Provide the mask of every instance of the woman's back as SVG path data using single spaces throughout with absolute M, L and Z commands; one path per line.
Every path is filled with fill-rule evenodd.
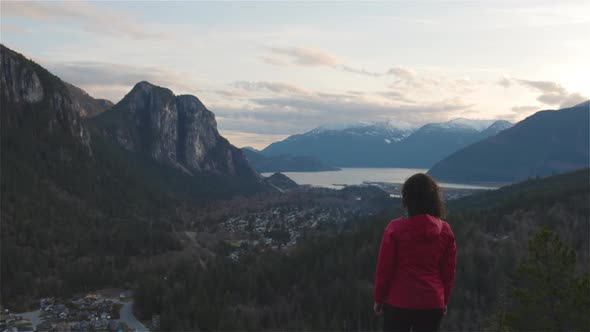
M 384 232 L 379 253 L 375 278 L 374 309 L 376 314 L 384 314 L 384 329 L 402 331 L 437 330 L 448 303 L 455 275 L 456 242 L 449 225 L 440 219 L 446 212 L 438 184 L 426 174 L 415 174 L 406 181 L 402 189 L 403 204 L 411 217 L 397 219 L 390 222 Z
M 385 232 L 392 244 L 393 250 L 384 254 L 384 259 L 393 260 L 394 264 L 390 281 L 391 285 L 385 297 L 384 302 L 397 307 L 417 309 L 426 309 L 443 308 L 445 304 L 445 281 L 442 274 L 446 271 L 454 268 L 449 261 L 448 254 L 453 254 L 454 237 L 448 224 L 435 217 L 426 214 L 404 219 L 396 219 L 390 223 Z

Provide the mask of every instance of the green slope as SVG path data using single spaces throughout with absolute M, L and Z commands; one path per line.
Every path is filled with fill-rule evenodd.
M 429 174 L 441 181 L 462 182 L 510 182 L 521 181 L 531 177 L 552 175 L 572 171 L 590 166 L 590 101 L 572 107 L 556 111 L 542 111 L 535 114 L 496 135 L 469 146 L 454 153 L 436 164 L 429 170 Z
M 272 252 L 253 252 L 236 263 L 220 255 L 204 268 L 187 261 L 159 272 L 167 274 L 167 282 L 147 275 L 140 282 L 136 294 L 138 314 L 145 318 L 160 313 L 163 330 L 262 330 L 379 330 L 381 322 L 372 314 L 372 284 L 377 254 L 383 230 L 392 216 L 358 220 L 349 231 L 333 236 L 309 236 L 300 242 L 296 248 L 287 254 Z M 573 247 L 578 255 L 577 273 L 588 271 L 589 251 L 587 237 L 590 227 L 588 170 L 513 185 L 500 190 L 462 199 L 450 204 L 450 214 L 446 220 L 450 223 L 457 240 L 458 252 L 457 276 L 448 314 L 443 323 L 442 330 L 487 330 L 499 300 L 499 295 L 509 289 L 518 263 L 527 256 L 528 239 L 542 227 L 547 226 L 557 232 L 568 246 Z

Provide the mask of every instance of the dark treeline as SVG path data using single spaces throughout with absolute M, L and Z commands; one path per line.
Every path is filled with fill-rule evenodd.
M 453 228 L 458 242 L 458 266 L 455 287 L 443 330 L 475 330 L 540 329 L 560 326 L 566 329 L 587 329 L 589 323 L 584 314 L 590 310 L 586 295 L 590 292 L 588 284 L 588 255 L 589 207 L 588 170 L 549 179 L 531 180 L 504 190 L 502 195 L 492 192 L 454 202 L 447 220 Z M 347 232 L 332 236 L 307 236 L 291 253 L 267 252 L 252 252 L 236 262 L 231 261 L 221 252 L 205 266 L 186 261 L 143 277 L 136 291 L 136 311 L 141 318 L 148 319 L 155 314 L 161 315 L 162 330 L 257 330 L 261 329 L 324 330 L 376 330 L 380 325 L 371 312 L 373 277 L 379 243 L 388 218 L 361 219 Z M 532 302 L 529 297 L 547 287 L 547 283 L 535 283 L 527 280 L 551 280 L 560 274 L 555 271 L 568 271 L 570 277 L 558 284 L 569 291 L 548 293 Z M 536 325 L 538 315 L 550 315 L 545 307 L 530 304 L 543 301 L 555 304 L 548 308 L 559 307 L 561 322 L 550 321 L 546 327 Z M 548 258 L 543 264 L 528 268 L 541 251 Z M 532 192 L 534 196 L 521 196 Z
M 136 293 L 136 310 L 140 317 L 147 319 L 153 314 L 162 314 L 162 328 L 172 330 L 225 330 L 290 329 L 299 330 L 320 329 L 331 330 L 376 328 L 370 301 L 372 294 L 372 280 L 376 259 L 375 255 L 381 230 L 386 224 L 386 218 L 376 222 L 382 227 L 366 227 L 370 223 L 374 226 L 374 220 L 359 220 L 360 225 L 356 231 L 344 233 L 338 236 L 320 237 L 310 236 L 299 244 L 295 250 L 288 254 L 274 251 L 266 252 L 251 252 L 234 263 L 220 252 L 218 257 L 204 267 L 186 260 L 170 269 L 163 269 L 142 279 Z
M 136 276 L 131 268 L 132 258 L 150 256 L 181 248 L 172 234 L 175 203 L 171 198 L 147 187 L 127 164 L 116 158 L 99 158 L 114 152 L 96 139 L 91 155 L 68 137 L 56 133 L 48 134 L 36 127 L 35 123 L 46 123 L 41 117 L 46 114 L 34 108 L 23 114 L 25 124 L 18 128 L 2 128 L 1 210 L 1 269 L 2 305 L 14 310 L 23 310 L 33 307 L 41 296 L 66 296 L 75 292 L 87 291 L 110 285 L 117 286 L 134 280 Z

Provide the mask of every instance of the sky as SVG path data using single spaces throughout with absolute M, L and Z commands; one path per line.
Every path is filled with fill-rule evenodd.
M 220 132 L 235 145 L 260 148 L 293 134 L 303 133 L 321 125 L 377 121 L 398 121 L 417 125 L 459 118 L 521 120 L 539 110 L 568 107 L 589 99 L 590 90 L 590 1 L 530 1 L 526 0 L 488 1 L 286 2 L 164 2 L 148 1 L 114 2 L 103 1 L 35 2 L 2 0 L 0 4 L 0 39 L 2 44 L 36 61 L 64 80 L 82 88 L 95 98 L 106 98 L 116 103 L 140 80 L 169 88 L 176 94 L 194 94 L 215 114 Z

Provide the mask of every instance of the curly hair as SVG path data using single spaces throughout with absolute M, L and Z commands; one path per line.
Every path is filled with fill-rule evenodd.
M 446 216 L 446 208 L 441 196 L 441 191 L 439 186 L 435 180 L 426 174 L 418 173 L 407 179 L 403 186 L 402 191 L 403 204 L 407 208 L 409 216 L 413 216 L 423 214 L 428 214 L 438 218 L 442 218 Z

